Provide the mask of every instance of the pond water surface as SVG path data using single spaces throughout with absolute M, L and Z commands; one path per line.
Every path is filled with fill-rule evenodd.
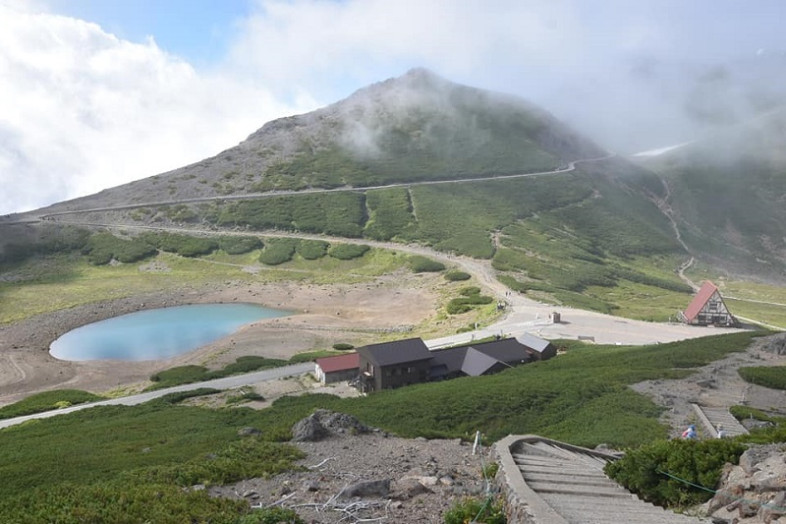
M 52 343 L 49 350 L 52 356 L 61 360 L 78 361 L 109 359 L 132 361 L 164 359 L 182 354 L 215 341 L 236 331 L 242 326 L 261 319 L 285 316 L 290 312 L 271 309 L 251 304 L 199 304 L 141 311 L 108 319 L 83 326 L 66 333 Z

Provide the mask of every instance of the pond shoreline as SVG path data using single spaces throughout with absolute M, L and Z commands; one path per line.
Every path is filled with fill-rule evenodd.
M 69 361 L 87 361 L 109 359 L 127 362 L 146 360 L 159 360 L 176 357 L 217 341 L 236 332 L 253 323 L 289 315 L 289 311 L 270 308 L 257 304 L 245 302 L 189 304 L 142 310 L 93 322 L 67 332 L 51 343 L 49 352 L 55 359 Z
M 14 402 L 32 393 L 52 389 L 83 389 L 100 394 L 121 387 L 133 392 L 149 384 L 148 377 L 161 370 L 178 365 L 194 364 L 217 368 L 235 360 L 238 356 L 251 355 L 287 359 L 299 352 L 317 348 L 329 348 L 334 342 L 369 343 L 379 338 L 379 333 L 421 323 L 435 313 L 436 296 L 431 288 L 438 280 L 429 283 L 409 275 L 398 274 L 381 277 L 367 283 L 331 285 L 286 282 L 274 283 L 223 282 L 92 303 L 40 315 L 0 327 L 0 406 Z M 49 354 L 50 343 L 70 330 L 98 321 L 137 311 L 173 306 L 205 303 L 246 303 L 292 311 L 292 316 L 258 320 L 230 336 L 178 357 L 163 360 L 134 362 L 109 360 L 73 362 L 56 359 Z

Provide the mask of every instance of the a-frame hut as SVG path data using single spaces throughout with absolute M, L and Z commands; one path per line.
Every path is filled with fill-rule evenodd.
M 734 316 L 730 313 L 717 287 L 711 281 L 705 281 L 696 295 L 685 311 L 679 313 L 681 320 L 687 324 L 704 326 L 708 325 L 723 326 L 727 327 L 732 326 L 736 326 L 738 323 Z

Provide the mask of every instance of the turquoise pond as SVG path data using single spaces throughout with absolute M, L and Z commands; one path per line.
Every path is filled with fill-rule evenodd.
M 86 325 L 68 332 L 53 342 L 50 347 L 51 355 L 61 360 L 80 361 L 109 359 L 128 361 L 155 360 L 177 356 L 218 340 L 238 330 L 241 326 L 263 319 L 285 316 L 290 312 L 271 309 L 251 304 L 199 304 L 142 311 L 112 318 Z

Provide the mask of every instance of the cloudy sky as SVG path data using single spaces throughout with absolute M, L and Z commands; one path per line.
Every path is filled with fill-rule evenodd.
M 519 95 L 541 105 L 607 147 L 625 153 L 689 140 L 713 126 L 734 122 L 778 97 L 786 78 L 770 76 L 786 70 L 785 3 L 780 0 L 286 0 L 0 0 L 0 214 L 35 208 L 162 172 L 215 154 L 234 145 L 270 119 L 311 110 L 347 96 L 359 88 L 422 65 L 453 81 Z

